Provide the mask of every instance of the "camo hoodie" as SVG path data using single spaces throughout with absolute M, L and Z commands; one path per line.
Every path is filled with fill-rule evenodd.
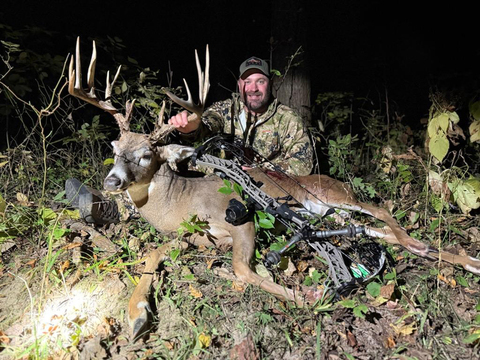
M 243 103 L 240 98 L 239 94 L 233 94 L 233 98 L 215 103 L 204 112 L 201 124 L 197 130 L 189 134 L 182 135 L 183 139 L 191 142 L 201 139 L 206 139 L 211 136 L 220 133 L 232 134 L 232 116 L 235 135 L 239 138 L 244 140 L 246 145 L 252 146 L 262 157 L 289 174 L 296 175 L 309 175 L 313 166 L 313 149 L 303 121 L 299 115 L 290 108 L 279 103 L 277 99 L 273 100 L 265 113 L 255 117 L 246 112 Z M 261 166 L 268 168 L 273 168 L 266 160 Z

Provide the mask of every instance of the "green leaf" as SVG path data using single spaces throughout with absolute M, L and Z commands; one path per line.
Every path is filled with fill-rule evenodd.
M 447 112 L 448 116 L 449 116 L 449 120 L 453 122 L 451 123 L 457 124 L 460 120 L 459 115 L 455 112 Z
M 114 164 L 114 158 L 108 158 L 104 160 L 103 164 L 105 165 L 109 165 Z
M 471 115 L 475 120 L 479 121 L 480 119 L 480 101 L 476 101 L 476 102 L 470 104 L 469 107 L 469 111 Z
M 476 120 L 472 122 L 469 127 L 470 139 L 471 143 L 480 141 L 480 120 Z
M 274 226 L 270 220 L 271 219 L 264 218 L 266 219 L 259 219 L 258 223 L 261 228 L 266 229 L 270 229 L 274 228 Z
M 371 296 L 376 298 L 376 297 L 380 295 L 381 284 L 380 284 L 376 282 L 370 282 L 367 286 L 366 288 L 368 292 Z
M 4 214 L 6 209 L 6 202 L 0 193 L 0 214 Z
M 170 258 L 172 261 L 176 261 L 178 257 L 180 254 L 180 249 L 174 249 L 170 251 Z
M 430 227 L 430 231 L 433 232 L 437 229 L 440 223 L 440 219 L 438 218 L 436 219 L 435 219 L 431 222 Z
M 429 144 L 429 150 L 432 155 L 437 159 L 442 162 L 448 152 L 449 146 L 449 142 L 445 134 L 443 133 L 431 137 Z
M 480 180 L 476 178 L 471 178 L 461 183 L 460 183 L 455 187 L 453 188 L 452 192 L 454 200 L 460 208 L 464 214 L 468 214 L 472 209 L 476 209 L 480 207 Z
M 342 306 L 346 308 L 354 308 L 356 304 L 356 301 L 352 299 L 347 299 L 337 302 Z
M 357 317 L 361 318 L 365 318 L 365 315 L 368 311 L 368 307 L 364 304 L 360 304 L 354 308 L 353 311 L 354 315 Z
M 476 332 L 471 334 L 470 335 L 463 339 L 463 343 L 466 344 L 471 344 L 475 342 L 476 340 L 480 339 L 480 332 Z
M 457 276 L 456 279 L 458 284 L 459 284 L 464 287 L 469 287 L 469 285 L 466 279 L 462 276 Z

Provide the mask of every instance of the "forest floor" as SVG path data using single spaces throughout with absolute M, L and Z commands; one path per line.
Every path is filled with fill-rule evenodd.
M 93 227 L 75 219 L 77 212 L 64 212 L 51 237 L 50 247 L 45 243 L 35 244 L 20 235 L 9 244 L 4 242 L 0 272 L 0 359 L 349 359 L 479 359 L 480 323 L 479 278 L 457 267 L 416 257 L 397 247 L 390 247 L 389 252 L 395 259 L 395 265 L 387 269 L 369 285 L 341 301 L 327 299 L 306 309 L 277 299 L 254 286 L 241 283 L 234 278 L 231 266 L 231 252 L 222 249 L 190 248 L 172 256 L 156 274 L 151 295 L 151 326 L 147 335 L 133 342 L 126 314 L 128 300 L 143 269 L 142 259 L 159 243 L 180 238 L 156 233 L 142 219 L 103 227 Z M 277 282 L 296 288 L 305 285 L 321 289 L 326 278 L 327 268 L 308 247 L 291 252 L 285 270 L 277 269 L 272 274 Z M 476 254 L 480 246 L 478 228 L 471 227 L 454 235 L 457 245 L 449 250 Z M 459 218 L 457 225 L 459 229 L 466 218 Z

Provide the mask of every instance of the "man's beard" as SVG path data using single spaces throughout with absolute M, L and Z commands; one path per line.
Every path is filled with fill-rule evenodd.
M 259 100 L 249 100 L 248 96 L 249 94 L 244 94 L 246 95 L 246 99 L 245 103 L 246 105 L 248 110 L 253 112 L 257 112 L 261 110 L 265 111 L 269 101 L 270 95 L 268 92 L 263 99 Z M 249 95 L 261 95 L 261 93 L 253 93 Z

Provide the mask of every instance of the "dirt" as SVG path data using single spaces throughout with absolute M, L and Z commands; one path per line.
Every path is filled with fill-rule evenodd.
M 216 249 L 187 249 L 174 261 L 168 262 L 156 275 L 150 302 L 153 310 L 149 335 L 133 342 L 126 318 L 127 301 L 133 290 L 135 278 L 141 275 L 143 265 L 139 262 L 130 263 L 106 252 L 95 252 L 88 241 L 90 234 L 84 231 L 74 235 L 83 239 L 83 247 L 68 247 L 73 235 L 55 248 L 53 253 L 61 249 L 53 267 L 45 273 L 45 251 L 39 253 L 34 246 L 15 247 L 4 254 L 0 283 L 0 336 L 3 346 L 0 359 L 317 359 L 479 359 L 479 341 L 468 342 L 468 336 L 480 331 L 478 297 L 480 291 L 479 278 L 457 268 L 407 256 L 397 249 L 396 277 L 392 279 L 377 279 L 386 298 L 380 300 L 364 288 L 349 298 L 367 307 L 361 314 L 339 302 L 329 302 L 310 308 L 300 309 L 275 298 L 255 287 L 237 282 L 232 273 L 230 253 Z M 312 265 L 319 263 L 312 256 L 296 254 L 290 258 L 297 270 L 278 271 L 271 274 L 280 282 L 295 286 L 303 285 Z M 121 224 L 116 230 L 96 229 L 121 246 L 121 236 L 129 233 Z M 141 249 L 153 248 L 156 243 L 142 244 Z M 79 248 L 82 254 L 73 264 Z M 459 284 L 461 277 L 467 283 Z

